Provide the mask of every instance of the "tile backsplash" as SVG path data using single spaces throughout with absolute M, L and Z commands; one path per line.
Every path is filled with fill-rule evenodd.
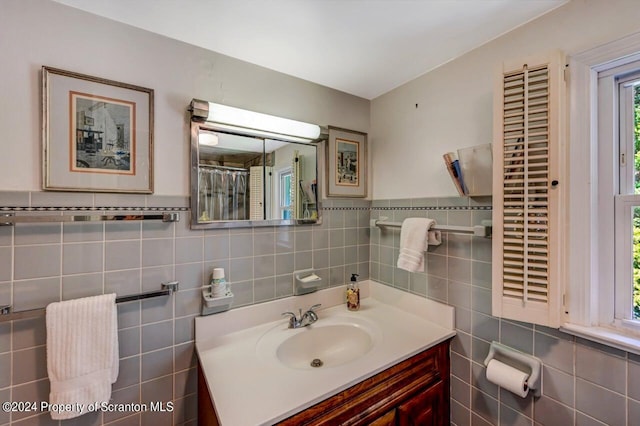
M 89 414 L 60 424 L 109 425 L 137 424 L 172 425 L 197 424 L 196 361 L 194 351 L 194 319 L 200 312 L 200 292 L 214 267 L 223 267 L 235 295 L 233 308 L 293 295 L 293 270 L 314 268 L 328 286 L 342 285 L 354 271 L 366 280 L 369 275 L 369 201 L 327 200 L 322 224 L 293 227 L 246 228 L 211 230 L 190 230 L 187 197 L 30 192 L 0 192 L 0 212 L 14 210 L 21 215 L 62 214 L 60 210 L 94 210 L 133 211 L 179 210 L 181 222 L 113 222 L 22 224 L 0 227 L 0 305 L 11 304 L 15 311 L 45 307 L 50 302 L 111 292 L 120 296 L 159 289 L 161 281 L 180 281 L 180 290 L 173 295 L 118 305 L 120 373 L 112 393 L 113 403 L 129 404 L 173 401 L 174 412 L 118 412 Z M 0 401 L 47 401 L 49 389 L 46 366 L 46 338 L 45 321 L 43 317 L 0 323 Z M 48 413 L 30 412 L 10 414 L 0 411 L 0 425 L 54 424 Z

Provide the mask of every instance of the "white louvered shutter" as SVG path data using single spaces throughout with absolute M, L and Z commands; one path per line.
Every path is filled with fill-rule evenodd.
M 559 326 L 561 303 L 560 263 L 561 247 L 559 223 L 562 182 L 559 182 L 560 148 L 565 134 L 564 126 L 565 102 L 564 57 L 559 51 L 551 54 L 503 64 L 496 86 L 494 115 L 493 231 L 493 316 L 554 327 Z
M 264 214 L 264 207 L 263 203 L 264 199 L 263 184 L 263 167 L 259 166 L 252 166 L 250 169 L 250 177 L 249 192 L 250 196 L 249 200 L 250 204 L 250 220 L 261 220 L 265 219 Z

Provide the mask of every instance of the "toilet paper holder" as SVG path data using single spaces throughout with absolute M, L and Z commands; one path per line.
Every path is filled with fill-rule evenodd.
M 494 359 L 510 364 L 514 367 L 526 372 L 526 369 L 529 369 L 529 377 L 527 381 L 527 385 L 531 393 L 538 398 L 541 394 L 540 383 L 542 362 L 537 358 L 531 355 L 524 353 L 498 342 L 493 341 L 490 346 L 489 352 L 484 361 L 485 368 L 493 358 Z

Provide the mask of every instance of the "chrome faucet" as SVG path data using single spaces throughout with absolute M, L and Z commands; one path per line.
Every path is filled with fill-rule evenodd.
M 317 313 L 314 310 L 320 307 L 322 304 L 317 304 L 312 306 L 303 314 L 301 309 L 299 309 L 299 316 L 292 312 L 285 312 L 281 315 L 289 315 L 289 323 L 288 328 L 292 328 L 294 329 L 308 326 L 316 322 L 318 319 Z

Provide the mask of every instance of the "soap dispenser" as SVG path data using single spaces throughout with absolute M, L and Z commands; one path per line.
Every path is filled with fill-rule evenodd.
M 357 278 L 360 275 L 353 273 L 350 282 L 347 287 L 347 308 L 351 311 L 355 311 L 359 310 L 360 306 L 360 299 L 359 288 Z

